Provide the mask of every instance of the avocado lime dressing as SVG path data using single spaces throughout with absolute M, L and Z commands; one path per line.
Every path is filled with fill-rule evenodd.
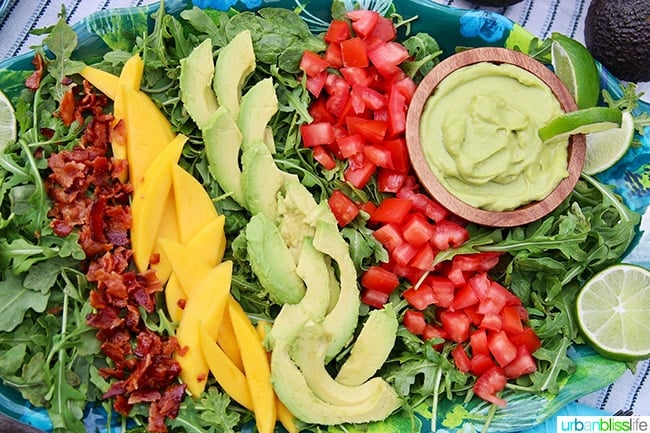
M 538 136 L 538 129 L 551 119 L 563 113 L 559 102 L 547 85 L 528 71 L 513 65 L 483 62 L 458 69 L 443 79 L 425 104 L 420 125 L 420 139 L 427 162 L 437 179 L 447 190 L 466 203 L 486 210 L 499 211 L 510 210 L 545 197 L 567 176 L 568 141 L 545 145 Z

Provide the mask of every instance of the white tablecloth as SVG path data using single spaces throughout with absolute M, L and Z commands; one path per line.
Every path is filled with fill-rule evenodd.
M 114 8 L 149 4 L 155 0 L 104 0 L 100 1 L 82 0 L 9 0 L 12 4 L 0 26 L 0 60 L 28 51 L 31 45 L 39 43 L 40 38 L 29 35 L 29 30 L 54 24 L 61 9 L 64 4 L 70 22 L 75 22 L 96 11 L 107 8 Z M 491 8 L 525 27 L 534 34 L 544 38 L 557 31 L 584 42 L 584 19 L 591 0 L 524 0 L 518 4 L 505 8 Z M 635 374 L 628 372 L 614 384 L 601 391 L 582 398 L 579 402 L 612 413 L 618 410 L 631 410 L 636 415 L 650 416 L 650 361 L 639 363 Z M 462 8 L 474 7 L 468 0 L 432 0 L 439 3 Z M 650 86 L 644 83 L 643 88 L 647 97 L 650 92 Z

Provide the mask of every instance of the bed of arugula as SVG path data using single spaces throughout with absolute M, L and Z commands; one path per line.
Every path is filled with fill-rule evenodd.
M 130 420 L 112 418 L 109 403 L 99 398 L 109 385 L 97 372 L 106 363 L 92 329 L 86 323 L 89 285 L 79 267 L 84 256 L 74 233 L 63 239 L 52 234 L 47 216 L 49 203 L 42 179 L 46 172 L 46 154 L 75 144 L 84 126 L 75 124 L 68 128 L 52 115 L 65 90 L 62 78 L 76 74 L 84 64 L 75 55 L 79 37 L 64 21 L 64 9 L 59 24 L 39 31 L 45 38 L 36 51 L 48 56 L 48 72 L 38 92 L 21 89 L 30 71 L 0 70 L 0 87 L 11 97 L 19 123 L 19 140 L 0 154 L 0 378 L 33 406 L 46 408 L 54 431 L 83 432 L 92 401 L 108 410 L 108 419 L 91 423 L 111 423 L 131 432 L 144 431 L 146 410 L 136 407 Z M 529 310 L 530 323 L 544 342 L 538 353 L 539 370 L 526 379 L 509 385 L 504 397 L 510 402 L 504 411 L 471 398 L 472 377 L 458 372 L 445 349 L 441 352 L 401 329 L 395 349 L 381 373 L 404 398 L 404 409 L 384 423 L 359 427 L 359 431 L 421 431 L 433 416 L 438 429 L 480 431 L 487 422 L 492 431 L 517 431 L 544 421 L 565 404 L 614 382 L 630 365 L 604 359 L 583 345 L 574 318 L 573 300 L 582 283 L 601 268 L 620 261 L 635 239 L 640 216 L 626 207 L 610 188 L 584 175 L 569 198 L 549 216 L 522 228 L 498 229 L 470 226 L 471 241 L 436 258 L 443 261 L 455 254 L 476 251 L 504 251 L 511 259 L 495 275 L 520 297 Z M 319 51 L 324 44 L 292 10 L 272 8 L 260 14 L 187 9 L 179 14 L 154 13 L 154 27 L 148 29 L 145 8 L 100 17 L 103 26 L 114 29 L 102 35 L 110 50 L 97 59 L 102 68 L 117 73 L 136 45 L 146 63 L 142 87 L 160 106 L 177 129 L 191 138 L 182 156 L 182 164 L 201 180 L 226 218 L 229 243 L 226 255 L 235 262 L 232 291 L 252 318 L 272 318 L 278 309 L 267 300 L 249 269 L 244 242 L 238 235 L 249 217 L 210 178 L 198 132 L 181 105 L 177 87 L 179 60 L 208 35 L 221 46 L 243 28 L 253 29 L 258 67 L 252 80 L 272 75 L 276 83 L 280 109 L 272 124 L 279 148 L 275 159 L 281 168 L 297 174 L 318 200 L 326 197 L 334 188 L 342 188 L 359 200 L 383 198 L 372 181 L 364 190 L 351 190 L 336 173 L 322 171 L 306 149 L 300 147 L 299 125 L 310 120 L 308 112 L 309 95 L 297 79 L 297 65 L 303 50 Z M 215 432 L 240 430 L 242 425 L 250 425 L 251 414 L 237 407 L 213 386 L 200 400 L 185 399 L 179 417 L 169 423 L 171 431 Z M 440 50 L 435 40 L 425 33 L 408 34 L 410 20 L 397 16 L 401 34 L 414 59 L 408 69 L 417 81 L 439 61 Z M 359 270 L 387 256 L 361 221 L 342 229 Z M 145 319 L 150 327 L 166 334 L 174 331 L 163 309 Z M 608 101 L 612 104 L 635 104 L 635 93 L 627 91 L 625 101 Z M 344 4 L 336 2 L 332 7 L 333 17 L 342 14 Z M 356 426 L 330 427 L 327 431 L 357 431 Z M 544 42 L 534 41 L 539 57 L 544 59 Z M 44 127 L 55 133 L 47 140 L 41 133 Z M 398 309 L 406 303 L 393 298 Z

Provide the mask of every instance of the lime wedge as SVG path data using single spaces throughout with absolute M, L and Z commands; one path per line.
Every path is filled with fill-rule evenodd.
M 579 42 L 573 39 L 559 33 L 553 33 L 551 37 L 552 41 L 551 50 L 551 60 L 555 73 L 565 85 L 571 93 L 580 109 L 596 106 L 600 93 L 600 79 L 595 60 L 587 48 Z
M 650 271 L 642 267 L 629 264 L 617 264 L 609 267 L 592 277 L 581 290 L 576 301 L 578 324 L 584 336 L 594 349 L 608 358 L 625 361 L 631 361 L 650 358 Z
M 609 129 L 602 131 L 586 135 L 587 150 L 583 170 L 586 174 L 595 174 L 603 171 L 611 167 L 624 156 L 633 141 L 635 129 L 634 120 L 632 115 L 628 110 L 622 113 L 621 127 Z
M 584 134 L 590 134 L 611 129 L 621 127 L 622 113 L 619 109 L 604 107 L 592 107 L 581 109 L 563 114 L 554 118 L 539 129 L 538 133 L 543 142 L 556 142 L 566 140 L 572 135 L 581 133 Z
M 6 146 L 16 140 L 16 132 L 17 130 L 15 113 L 12 105 L 4 93 L 0 90 L 0 152 L 2 152 Z

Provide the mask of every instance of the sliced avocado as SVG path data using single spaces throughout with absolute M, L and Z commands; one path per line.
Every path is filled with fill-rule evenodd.
M 330 425 L 346 423 L 363 423 L 383 420 L 400 407 L 400 400 L 393 390 L 388 387 L 382 389 L 370 398 L 354 405 L 334 405 L 319 399 L 308 385 L 304 375 L 292 360 L 290 356 L 290 343 L 278 340 L 271 356 L 271 378 L 276 394 L 293 415 L 304 422 L 325 425 Z
M 227 108 L 236 120 L 239 114 L 241 94 L 242 87 L 250 74 L 255 70 L 256 64 L 255 54 L 254 54 L 250 30 L 244 30 L 236 35 L 230 42 L 219 51 L 216 62 L 213 84 L 213 89 L 216 94 L 219 105 Z
M 213 78 L 215 69 L 212 51 L 212 42 L 208 37 L 202 43 L 195 47 L 187 57 L 180 60 L 180 70 L 179 83 L 181 99 L 187 111 L 200 129 L 203 129 L 205 125 L 210 119 L 218 107 L 218 102 L 211 85 Z
M 274 223 L 262 213 L 253 216 L 247 225 L 245 230 L 247 245 L 247 251 L 252 270 L 257 277 L 260 283 L 269 294 L 273 301 L 280 304 L 287 303 L 294 304 L 300 301 L 305 293 L 305 286 L 297 271 L 296 265 L 280 233 Z
M 377 372 L 385 362 L 394 346 L 398 325 L 397 315 L 392 305 L 386 304 L 383 309 L 371 311 L 350 352 L 349 356 L 337 374 L 336 381 L 347 386 L 356 386 L 365 382 Z
M 313 237 L 314 231 L 314 227 L 305 221 L 307 215 L 311 214 L 318 205 L 307 188 L 296 178 L 286 182 L 283 188 L 283 194 L 278 197 L 277 204 L 277 221 L 279 229 L 287 245 L 294 255 L 297 261 L 301 253 L 305 237 Z
M 278 102 L 274 87 L 272 78 L 269 77 L 261 80 L 249 89 L 241 98 L 238 120 L 238 124 L 243 134 L 243 141 L 242 146 L 245 152 L 252 145 L 258 141 L 264 141 L 266 134 L 266 128 L 273 115 L 278 111 Z M 275 153 L 275 147 L 273 143 L 266 143 L 271 153 Z
M 242 140 L 242 135 L 232 115 L 226 107 L 220 106 L 204 127 L 202 135 L 204 140 L 210 173 L 226 193 L 230 193 L 233 199 L 242 206 L 247 207 L 242 186 L 242 172 L 240 167 L 239 156 Z
M 390 391 L 394 392 L 388 383 L 377 377 L 354 386 L 347 386 L 333 379 L 325 367 L 325 357 L 329 342 L 328 337 L 319 325 L 306 325 L 292 344 L 291 354 L 295 363 L 303 373 L 306 382 L 317 397 L 329 403 L 339 406 L 353 406 L 372 399 L 373 395 L 380 394 L 386 387 Z
M 304 240 L 296 271 L 304 282 L 306 289 L 304 296 L 297 304 L 285 304 L 275 319 L 269 335 L 269 344 L 272 349 L 275 340 L 279 339 L 289 342 L 294 340 L 308 322 L 317 323 L 321 322 L 326 314 L 330 296 L 328 284 L 329 276 L 329 271 L 326 265 L 325 257 L 313 247 L 311 237 Z
M 242 187 L 245 201 L 247 205 L 247 209 L 254 215 L 261 212 L 271 220 L 275 222 L 278 214 L 277 203 L 278 194 L 282 191 L 286 181 L 296 178 L 286 173 L 279 169 L 276 165 L 272 155 L 264 143 L 258 140 L 250 145 L 244 152 L 242 156 Z
M 349 342 L 356 327 L 360 302 L 357 284 L 357 273 L 349 251 L 349 246 L 339 231 L 336 223 L 328 218 L 317 222 L 313 243 L 315 248 L 333 259 L 338 267 L 340 290 L 337 302 L 324 319 L 323 326 L 325 331 L 331 338 L 327 354 L 328 361 L 338 354 L 343 347 Z M 322 202 L 319 206 L 327 206 L 327 202 Z

